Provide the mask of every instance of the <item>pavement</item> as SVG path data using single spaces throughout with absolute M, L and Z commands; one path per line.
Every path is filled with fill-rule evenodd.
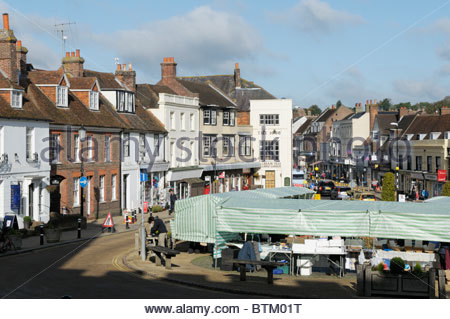
M 139 228 L 141 217 L 139 214 L 137 217 L 138 222 L 134 224 L 129 224 L 129 229 L 126 228 L 126 224 L 123 223 L 123 216 L 113 216 L 114 226 L 116 231 L 113 233 L 105 229 L 102 233 L 102 225 L 105 219 L 90 221 L 87 222 L 87 228 L 81 230 L 81 238 L 77 238 L 77 230 L 62 231 L 61 238 L 60 242 L 54 243 L 47 243 L 44 235 L 44 244 L 40 245 L 40 235 L 27 237 L 22 239 L 22 245 L 21 249 L 8 251 L 0 254 L 0 258 L 3 256 L 15 255 L 32 251 L 42 249 L 84 241 L 97 237 L 107 236 L 127 232 L 134 232 Z M 165 220 L 169 219 L 168 211 L 164 211 L 153 215 L 157 215 Z M 149 214 L 144 214 L 144 220 L 147 221 Z M 148 225 L 146 222 L 146 226 L 148 230 Z

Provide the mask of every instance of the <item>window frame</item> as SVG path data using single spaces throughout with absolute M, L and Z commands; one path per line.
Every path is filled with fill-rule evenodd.
M 203 135 L 202 146 L 202 153 L 204 157 L 213 158 L 217 156 L 217 135 Z M 208 141 L 208 146 L 206 145 L 205 141 Z M 206 154 L 206 151 L 208 151 L 208 154 Z
M 224 109 L 223 114 L 223 122 L 222 120 L 223 126 L 230 126 L 230 111 L 225 111 Z
M 422 165 L 423 163 L 422 156 L 416 156 L 416 171 L 422 171 Z M 420 162 L 419 160 L 420 158 Z M 421 165 L 418 165 L 419 164 Z
M 123 149 L 124 157 L 129 157 L 130 155 L 130 133 L 123 133 Z
M 182 131 L 186 131 L 186 119 L 185 112 L 181 112 L 180 114 L 181 128 Z
M 203 111 L 203 124 L 206 125 L 211 125 L 211 111 L 210 109 L 206 109 L 204 110 Z
M 35 145 L 34 141 L 35 131 L 34 127 L 26 127 L 26 157 L 27 161 L 33 160 L 33 155 L 35 151 Z
M 95 111 L 99 111 L 99 92 L 95 91 L 90 91 L 89 94 L 89 109 Z
M 278 138 L 273 140 L 264 140 L 260 141 L 260 160 L 264 161 L 269 160 L 275 161 L 279 161 L 279 142 Z
M 441 169 L 442 165 L 442 163 L 441 156 L 436 156 L 435 158 L 436 172 Z
M 105 202 L 105 175 L 100 175 L 99 178 L 99 202 Z
M 427 172 L 432 172 L 432 168 L 433 158 L 432 156 L 427 156 Z
M 68 88 L 69 87 L 65 86 L 58 85 L 56 88 L 56 106 L 61 107 L 68 107 Z
M 105 135 L 104 144 L 104 161 L 107 162 L 111 162 L 111 136 L 109 135 Z
M 74 161 L 77 162 L 77 163 L 81 161 L 80 158 L 80 138 L 79 134 L 74 134 L 74 142 L 73 140 L 74 146 Z
M 235 156 L 234 147 L 235 143 L 235 139 L 234 135 L 223 135 L 222 144 L 222 155 L 224 156 L 231 157 Z M 226 147 L 225 145 L 226 143 L 224 142 L 228 142 Z M 225 148 L 227 147 L 227 151 L 225 151 Z
M 251 136 L 246 136 L 243 135 L 239 136 L 240 141 L 239 150 L 239 155 L 242 156 L 250 156 L 251 154 Z
M 146 142 L 146 138 L 144 133 L 140 133 L 139 136 L 139 159 L 145 159 L 145 153 L 146 147 L 145 149 Z
M 10 104 L 12 108 L 21 109 L 23 105 L 23 92 L 20 90 L 11 90 L 10 97 L 11 104 L 10 102 Z
M 156 158 L 157 157 L 160 155 L 160 143 L 159 134 L 154 134 L 154 149 L 153 154 Z
M 53 165 L 54 164 L 60 163 L 60 155 L 61 147 L 60 142 L 61 134 L 59 133 L 52 133 L 50 136 L 50 161 Z
M 111 201 L 113 201 L 117 200 L 117 174 L 112 174 L 111 177 Z
M 73 206 L 79 206 L 80 204 L 80 186 L 79 181 L 80 183 L 80 177 L 74 177 L 73 180 L 72 185 L 73 189 L 72 190 L 73 202 Z

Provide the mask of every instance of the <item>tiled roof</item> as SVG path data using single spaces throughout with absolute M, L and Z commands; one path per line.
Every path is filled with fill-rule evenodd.
M 90 90 L 93 86 L 96 80 L 96 78 L 94 77 L 72 77 L 69 79 L 70 85 L 70 89 L 77 90 Z
M 39 70 L 34 70 L 30 72 L 29 72 L 27 76 L 34 84 L 39 85 L 58 85 L 64 73 L 62 70 L 49 71 Z
M 203 106 L 211 106 L 228 107 L 235 106 L 234 102 L 224 96 L 224 94 L 219 93 L 219 89 L 214 88 L 211 84 L 205 84 L 198 82 L 187 81 L 177 78 L 177 81 L 181 84 L 192 93 L 198 93 L 199 97 L 200 105 Z
M 11 82 L 8 78 L 3 75 L 3 72 L 0 71 L 0 89 L 22 89 L 22 90 L 24 89 L 15 83 Z
M 136 100 L 140 101 L 144 108 L 158 108 L 159 93 L 163 93 L 172 94 L 176 95 L 176 93 L 169 88 L 165 86 L 158 85 L 142 84 L 138 84 L 136 90 Z
M 397 127 L 390 124 L 394 122 L 397 123 L 397 120 L 396 113 L 380 113 L 376 115 L 376 120 L 378 123 L 379 132 L 383 134 L 388 134 L 392 128 L 393 129 L 397 128 Z
M 250 106 L 250 100 L 271 99 L 277 98 L 261 87 L 252 82 L 248 81 L 241 77 L 241 88 L 235 88 L 234 75 L 213 75 L 211 76 L 178 77 L 183 80 L 208 84 L 212 84 L 234 100 L 239 110 L 244 111 L 248 111 Z
M 417 116 L 406 131 L 405 134 L 428 134 L 432 132 L 443 132 L 450 131 L 450 113 L 445 115 L 423 115 Z
M 321 113 L 315 120 L 315 122 L 324 122 L 330 117 L 331 117 L 336 110 L 337 109 L 327 109 Z
M 33 120 L 51 121 L 51 117 L 47 114 L 41 111 L 33 97 L 33 92 L 38 89 L 33 85 L 29 85 L 27 89 L 23 94 L 23 101 L 21 109 L 12 108 L 10 104 L 5 101 L 4 99 L 0 98 L 0 117 L 10 119 Z
M 115 75 L 113 73 L 101 72 L 100 72 L 84 69 L 84 76 L 87 77 L 94 77 L 98 79 L 99 85 L 102 90 L 106 90 L 110 89 L 115 90 L 122 90 L 125 88 L 115 79 Z

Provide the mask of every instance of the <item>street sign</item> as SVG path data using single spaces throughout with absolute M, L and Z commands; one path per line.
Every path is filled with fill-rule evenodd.
M 445 182 L 446 180 L 447 171 L 445 170 L 440 170 L 442 169 L 438 170 L 437 177 L 437 181 L 440 182 Z
M 80 179 L 80 185 L 82 188 L 86 187 L 88 181 L 86 177 L 84 176 L 83 175 Z
M 110 212 L 109 212 L 102 226 L 104 228 L 110 228 L 114 227 L 114 223 Z
M 148 202 L 146 201 L 145 200 L 143 208 L 145 214 L 146 212 L 147 214 L 148 208 Z
M 146 173 L 140 173 L 140 181 L 142 182 L 146 182 L 148 179 L 148 174 Z

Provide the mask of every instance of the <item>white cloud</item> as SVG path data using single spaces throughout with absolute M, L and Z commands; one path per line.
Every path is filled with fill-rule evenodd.
M 301 31 L 313 33 L 329 33 L 346 25 L 359 24 L 364 22 L 364 20 L 361 16 L 350 13 L 346 11 L 334 9 L 327 3 L 319 0 L 301 0 L 299 3 L 289 10 L 273 15 L 272 16 L 275 21 L 288 24 Z
M 264 50 L 263 40 L 260 34 L 254 30 L 251 26 L 240 17 L 224 12 L 215 11 L 209 7 L 205 6 L 195 9 L 187 14 L 172 17 L 168 19 L 147 23 L 137 29 L 120 31 L 110 34 L 93 34 L 92 38 L 99 44 L 113 49 L 118 55 L 123 63 L 131 62 L 141 71 L 149 75 L 159 75 L 159 64 L 165 56 L 175 57 L 175 61 L 179 63 L 178 74 L 198 74 L 206 72 L 224 72 L 231 73 L 234 67 L 234 62 L 239 62 L 243 60 L 252 61 Z
M 448 18 L 442 18 L 433 23 L 430 29 L 442 32 L 448 35 L 450 35 L 450 19 Z
M 449 93 L 442 87 L 437 85 L 438 81 L 436 79 L 412 80 L 404 79 L 393 81 L 393 86 L 395 91 L 404 97 L 412 101 L 427 100 L 432 101 L 441 99 Z
M 446 60 L 450 61 L 450 44 L 446 44 L 445 46 L 439 47 L 436 50 L 436 54 L 441 58 L 445 60 Z

